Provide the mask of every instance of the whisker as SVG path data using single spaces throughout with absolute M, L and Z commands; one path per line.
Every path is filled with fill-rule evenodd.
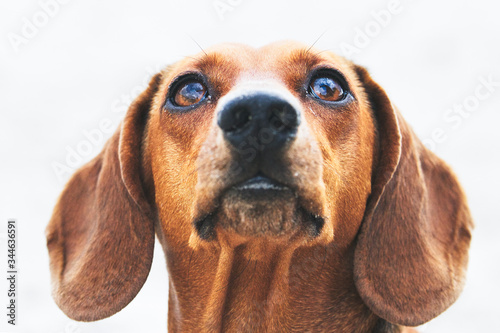
M 308 53 L 314 46 L 322 37 L 328 30 L 328 27 L 326 30 L 321 33 L 321 34 L 313 43 L 306 51 Z
M 189 35 L 190 39 L 198 46 L 205 55 L 206 56 L 208 56 L 204 49 L 201 46 L 193 37 Z
M 328 48 L 330 49 L 326 49 L 316 53 L 315 56 L 316 56 L 324 52 L 331 51 L 335 50 L 332 48 Z
M 253 269 L 251 274 L 249 278 L 249 282 L 252 279 L 255 274 L 257 263 L 259 261 L 255 260 L 254 263 Z M 244 287 L 241 291 L 242 292 L 247 289 L 250 284 L 251 283 L 246 283 Z
M 199 58 L 192 56 L 183 56 L 184 58 L 188 58 L 198 61 L 198 62 L 201 61 L 201 58 Z

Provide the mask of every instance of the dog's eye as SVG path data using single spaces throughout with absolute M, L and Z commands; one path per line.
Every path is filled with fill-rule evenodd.
M 341 85 L 339 81 L 334 78 L 330 76 L 318 76 L 311 81 L 309 88 L 309 93 L 314 97 L 325 101 L 334 102 L 342 100 L 345 96 L 345 92 Z
M 194 80 L 190 80 L 180 85 L 177 89 L 174 95 L 173 100 L 176 106 L 184 107 L 193 105 L 198 103 L 206 97 L 207 93 L 207 89 L 201 82 Z

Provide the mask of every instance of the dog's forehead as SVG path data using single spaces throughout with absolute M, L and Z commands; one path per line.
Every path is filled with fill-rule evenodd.
M 255 48 L 246 45 L 233 43 L 219 44 L 206 49 L 191 57 L 187 57 L 169 68 L 168 73 L 164 76 L 168 81 L 183 73 L 192 71 L 204 73 L 212 77 L 226 80 L 231 79 L 233 83 L 238 80 L 247 78 L 253 80 L 261 78 L 271 78 L 291 82 L 308 75 L 309 71 L 316 67 L 326 66 L 334 68 L 348 76 L 353 73 L 352 64 L 344 58 L 326 50 L 319 50 L 303 43 L 288 41 L 273 43 L 259 48 Z

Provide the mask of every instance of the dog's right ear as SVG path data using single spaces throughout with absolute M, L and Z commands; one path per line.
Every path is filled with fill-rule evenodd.
M 102 152 L 94 159 L 75 173 L 66 186 L 58 201 L 46 231 L 54 298 L 59 307 L 72 319 L 84 321 L 92 321 L 107 317 L 121 310 L 135 297 L 147 278 L 152 262 L 154 242 L 154 220 L 156 216 L 154 207 L 147 199 L 144 193 L 141 177 L 143 173 L 141 160 L 144 131 L 152 101 L 161 80 L 161 75 L 157 74 L 151 81 L 148 88 L 132 103 L 121 126 L 106 144 Z

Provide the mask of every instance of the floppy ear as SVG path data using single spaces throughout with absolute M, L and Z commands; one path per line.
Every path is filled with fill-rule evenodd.
M 448 308 L 458 297 L 464 285 L 471 231 L 473 225 L 464 194 L 455 176 L 446 164 L 423 146 L 401 116 L 392 106 L 384 90 L 374 82 L 364 68 L 355 68 L 363 84 L 373 111 L 378 130 L 379 145 L 378 150 L 378 162 L 372 178 L 372 190 L 356 245 L 354 271 L 356 286 L 363 300 L 375 314 L 392 323 L 410 326 L 419 325 L 432 319 Z
M 154 243 L 154 228 L 155 210 L 144 194 L 141 177 L 143 173 L 141 159 L 143 135 L 152 99 L 161 80 L 158 73 L 151 81 L 148 88 L 132 103 L 121 126 L 109 140 L 100 154 L 73 175 L 60 197 L 46 231 L 54 298 L 59 307 L 70 317 L 76 320 L 91 321 L 107 317 L 117 312 L 127 305 L 136 295 L 144 283 L 151 267 Z

